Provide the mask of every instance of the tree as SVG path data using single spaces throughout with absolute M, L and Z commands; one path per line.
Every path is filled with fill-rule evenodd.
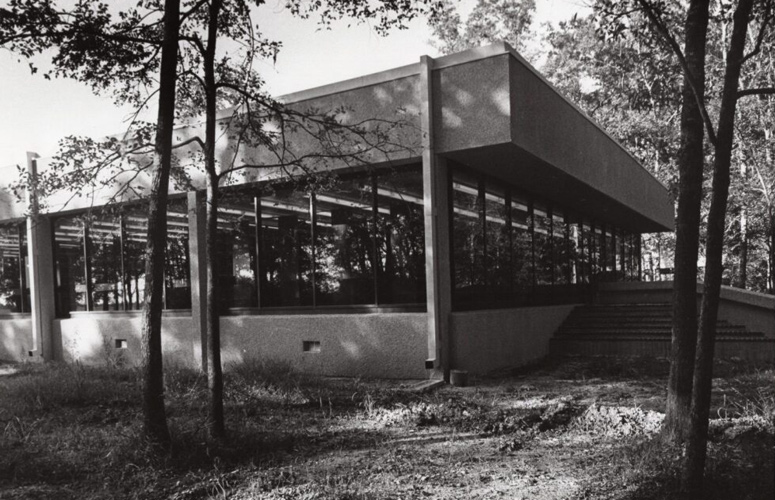
M 664 435 L 671 441 L 688 442 L 683 481 L 684 491 L 696 493 L 704 461 L 714 337 L 723 267 L 725 223 L 732 157 L 737 103 L 740 98 L 757 95 L 763 100 L 774 93 L 771 71 L 750 70 L 750 65 L 762 52 L 769 53 L 772 37 L 772 2 L 741 0 L 734 9 L 729 4 L 717 4 L 711 12 L 710 1 L 692 1 L 685 12 L 679 5 L 645 0 L 626 1 L 600 0 L 594 4 L 596 34 L 609 44 L 605 47 L 598 47 L 590 37 L 584 38 L 585 22 L 575 18 L 547 37 L 555 52 L 550 52 L 546 72 L 591 114 L 616 131 L 618 125 L 625 123 L 617 109 L 638 110 L 639 89 L 645 88 L 643 95 L 654 98 L 653 88 L 642 83 L 665 81 L 664 74 L 683 77 L 681 99 L 670 98 L 671 84 L 665 85 L 665 109 L 680 105 L 680 148 L 677 156 L 678 174 L 672 357 Z M 697 319 L 697 264 L 700 245 L 706 132 L 712 147 L 713 178 L 708 216 L 705 274 L 700 322 Z M 625 99 L 604 93 L 618 85 L 608 75 L 626 82 L 626 89 L 616 89 Z M 642 44 L 635 53 L 627 56 L 628 39 Z M 644 68 L 661 68 L 640 82 L 638 77 Z M 592 83 L 605 82 L 594 89 L 584 89 L 582 78 L 591 79 Z M 595 67 L 611 55 L 605 72 L 595 74 Z M 763 175 L 758 175 L 762 193 L 771 193 Z M 716 132 L 710 114 L 716 108 L 718 112 Z M 658 41 L 663 41 L 671 60 L 658 48 Z M 652 98 L 641 110 L 653 109 L 656 103 Z M 747 36 L 748 25 L 756 25 L 755 35 Z M 674 32 L 683 36 L 684 46 L 680 48 Z M 731 22 L 731 34 L 723 29 Z M 610 101 L 617 104 L 613 109 L 606 106 Z M 647 141 L 644 146 L 649 150 L 654 144 Z M 641 29 L 650 25 L 653 34 Z M 620 127 L 618 135 L 626 137 Z M 706 94 L 706 85 L 713 91 Z M 636 140 L 635 153 L 640 149 Z M 678 28 L 683 17 L 683 29 Z
M 209 430 L 212 437 L 221 438 L 225 435 L 217 292 L 218 288 L 215 255 L 217 243 L 217 219 L 220 182 L 233 176 L 235 164 L 226 165 L 216 160 L 216 134 L 224 122 L 217 119 L 218 110 L 230 106 L 234 111 L 225 128 L 237 145 L 260 146 L 268 149 L 275 162 L 237 166 L 237 171 L 252 168 L 283 168 L 298 167 L 305 172 L 313 171 L 309 163 L 334 160 L 339 162 L 365 164 L 375 152 L 389 155 L 391 147 L 406 150 L 407 146 L 394 143 L 394 132 L 400 123 L 377 119 L 348 124 L 340 117 L 345 110 L 301 110 L 286 108 L 263 93 L 261 79 L 252 68 L 254 57 L 276 58 L 280 43 L 263 38 L 251 18 L 251 8 L 264 2 L 241 0 L 201 0 L 187 5 L 190 9 L 179 17 L 179 42 L 186 44 L 181 50 L 180 68 L 174 76 L 178 84 L 178 116 L 194 116 L 204 111 L 205 120 L 204 137 L 195 132 L 174 147 L 181 148 L 194 144 L 200 149 L 189 153 L 191 161 L 200 164 L 205 172 L 207 199 L 206 207 L 207 329 L 207 366 L 210 403 Z M 131 189 L 124 170 L 115 168 L 115 161 L 134 156 L 134 174 L 139 175 L 149 164 L 136 158 L 148 152 L 147 129 L 141 126 L 128 141 L 110 140 L 102 142 L 74 138 L 67 143 L 73 148 L 59 154 L 58 170 L 53 171 L 40 184 L 51 189 L 81 185 L 103 186 L 123 181 L 120 191 Z M 405 2 L 385 1 L 375 4 L 361 0 L 353 2 L 289 2 L 293 14 L 306 17 L 319 12 L 321 25 L 327 26 L 344 16 L 377 20 L 376 31 L 384 35 L 392 26 L 401 26 L 422 12 L 432 13 L 436 7 L 435 2 L 425 1 L 413 5 Z M 320 146 L 317 151 L 298 153 L 288 148 L 290 135 L 307 135 Z M 236 64 L 230 52 L 216 58 L 219 41 L 230 40 L 243 46 Z M 46 36 L 60 43 L 59 37 L 64 36 L 61 29 Z M 171 171 L 181 181 L 186 182 L 186 174 L 179 169 Z M 32 17 L 20 7 L 22 24 Z M 74 171 L 65 172 L 74 159 L 80 161 Z M 279 125 L 279 131 L 265 128 L 271 122 Z M 123 91 L 137 100 L 138 93 Z M 107 37 L 102 30 L 98 36 Z
M 527 44 L 534 36 L 531 30 L 535 5 L 535 0 L 478 0 L 473 10 L 463 22 L 454 2 L 444 0 L 435 14 L 429 19 L 435 40 L 434 45 L 445 55 L 503 40 L 509 43 L 517 50 L 521 52 L 527 49 Z
M 251 19 L 251 6 L 263 3 L 240 0 L 211 0 L 200 2 L 191 19 L 202 26 L 184 27 L 181 40 L 190 43 L 192 49 L 184 51 L 187 70 L 180 75 L 183 91 L 188 96 L 204 96 L 205 138 L 195 137 L 191 139 L 200 146 L 206 181 L 206 199 L 207 351 L 207 369 L 210 400 L 209 428 L 211 436 L 221 439 L 225 434 L 223 407 L 223 381 L 220 354 L 220 334 L 218 300 L 218 275 L 215 262 L 218 237 L 217 222 L 220 184 L 225 177 L 233 175 L 235 165 L 223 165 L 216 161 L 216 140 L 219 105 L 230 105 L 235 111 L 230 122 L 231 134 L 238 144 L 259 145 L 272 151 L 278 162 L 267 165 L 238 165 L 240 169 L 296 166 L 307 172 L 311 171 L 307 164 L 313 159 L 329 159 L 366 164 L 368 156 L 377 150 L 383 152 L 397 123 L 381 123 L 376 119 L 354 124 L 345 123 L 338 116 L 344 110 L 320 111 L 314 110 L 300 111 L 286 108 L 263 92 L 261 77 L 252 69 L 253 57 L 276 58 L 280 42 L 264 39 Z M 290 2 L 289 7 L 294 14 L 305 17 L 317 12 L 320 16 L 320 23 L 327 27 L 334 21 L 345 16 L 361 20 L 375 19 L 377 33 L 386 34 L 393 26 L 401 26 L 422 12 L 433 14 L 436 5 L 427 0 L 413 5 L 405 2 L 384 1 L 377 4 L 360 0 L 353 2 Z M 310 154 L 296 155 L 288 146 L 286 138 L 289 131 L 313 137 L 320 150 Z M 215 59 L 219 39 L 238 41 L 245 47 L 241 63 L 234 64 L 231 53 Z M 278 135 L 266 130 L 267 121 L 279 122 L 282 140 L 279 145 L 273 144 Z M 189 109 L 200 110 L 194 103 L 188 103 Z
M 146 286 L 143 319 L 143 343 L 142 354 L 144 426 L 146 433 L 153 442 L 164 447 L 168 446 L 170 438 L 165 415 L 161 339 L 162 284 L 165 249 L 167 192 L 172 159 L 172 136 L 175 114 L 175 77 L 177 63 L 179 0 L 165 0 L 164 4 L 152 2 L 144 14 L 134 9 L 120 13 L 118 22 L 114 22 L 106 3 L 78 3 L 71 11 L 61 10 L 51 1 L 27 2 L 12 0 L 7 8 L 2 11 L 4 21 L 0 25 L 0 44 L 28 58 L 52 47 L 58 50 L 52 61 L 54 75 L 69 77 L 87 83 L 100 93 L 111 89 L 117 102 L 128 102 L 140 105 L 141 94 L 136 85 L 149 82 L 159 64 L 159 102 L 154 144 L 153 177 L 148 217 L 148 244 L 146 252 Z M 155 14 L 159 18 L 153 22 L 146 21 Z M 31 71 L 36 72 L 37 68 L 30 62 Z
M 684 76 L 684 98 L 681 112 L 687 115 L 681 135 L 685 145 L 691 140 L 695 147 L 682 149 L 681 166 L 702 165 L 704 136 L 706 132 L 714 153 L 711 203 L 708 218 L 708 233 L 706 247 L 706 262 L 699 327 L 699 331 L 674 327 L 674 351 L 669 387 L 669 402 L 666 423 L 676 436 L 686 440 L 686 452 L 683 464 L 681 487 L 684 494 L 693 499 L 699 492 L 705 460 L 715 332 L 723 267 L 724 232 L 729 188 L 737 102 L 744 96 L 775 94 L 775 88 L 765 86 L 740 90 L 740 78 L 744 64 L 760 53 L 762 44 L 772 29 L 773 6 L 771 1 L 740 0 L 732 14 L 732 32 L 729 38 L 721 80 L 723 86 L 718 110 L 717 129 L 713 126 L 704 90 L 706 69 L 705 47 L 708 38 L 709 2 L 692 1 L 686 14 L 683 51 L 679 46 L 662 14 L 661 7 L 646 0 L 638 0 L 637 5 L 648 17 L 681 64 Z M 678 252 L 697 246 L 694 223 L 684 224 L 688 220 L 699 219 L 699 202 L 695 203 L 692 193 L 702 189 L 701 167 L 697 179 L 692 170 L 683 171 L 679 197 L 689 194 L 693 205 L 682 213 L 680 198 L 676 232 L 681 241 L 676 250 L 676 282 L 680 268 L 683 277 L 696 271 L 696 259 L 678 258 Z M 694 283 L 675 284 L 674 298 L 686 304 L 695 300 Z M 675 350 L 676 344 L 688 348 L 693 344 L 696 337 L 696 359 L 681 354 L 681 349 Z M 686 412 L 685 377 L 692 372 L 692 387 L 689 393 L 690 411 Z M 728 19 L 732 7 L 722 4 L 714 14 L 717 19 Z M 759 31 L 752 40 L 748 40 L 748 28 L 755 18 L 759 23 Z M 680 313 L 678 306 L 674 306 L 674 315 Z M 747 44 L 751 52 L 745 53 Z

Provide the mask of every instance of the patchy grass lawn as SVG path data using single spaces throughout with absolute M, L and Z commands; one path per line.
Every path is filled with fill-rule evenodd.
M 656 437 L 664 408 L 667 362 L 649 359 L 570 358 L 552 361 L 530 370 L 472 381 L 471 388 L 444 387 L 423 395 L 410 391 L 414 382 L 311 378 L 292 372 L 286 366 L 251 363 L 230 370 L 226 378 L 227 425 L 232 434 L 226 444 L 209 443 L 205 433 L 206 403 L 205 380 L 193 372 L 172 367 L 166 370 L 168 414 L 174 445 L 170 454 L 158 455 L 141 438 L 139 385 L 136 372 L 126 369 L 99 369 L 70 365 L 0 366 L 0 498 L 48 499 L 125 498 L 162 499 L 249 498 L 282 499 L 389 499 L 410 498 L 611 499 L 670 498 L 675 492 L 680 451 L 665 447 Z M 775 371 L 733 363 L 716 364 L 706 499 L 775 499 L 774 475 Z

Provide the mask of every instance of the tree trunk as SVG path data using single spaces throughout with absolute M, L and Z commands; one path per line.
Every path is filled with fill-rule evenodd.
M 172 140 L 175 112 L 175 97 L 179 18 L 179 0 L 165 0 L 164 31 L 161 60 L 159 102 L 155 143 L 154 169 L 148 215 L 145 290 L 142 335 L 142 358 L 144 430 L 151 441 L 164 447 L 169 446 L 170 438 L 166 420 L 161 341 L 161 326 L 163 287 L 163 275 L 165 259 L 167 224 L 166 217 L 169 179 L 172 157 Z
M 739 268 L 737 286 L 742 289 L 745 289 L 747 285 L 748 250 L 747 212 L 746 207 L 744 205 L 741 209 L 739 225 L 740 236 L 739 259 Z
M 690 84 L 689 75 L 684 75 L 681 117 L 681 147 L 678 160 L 679 174 L 679 192 L 676 221 L 675 271 L 673 290 L 673 312 L 671 356 L 666 413 L 663 429 L 664 438 L 676 443 L 685 441 L 689 425 L 689 414 L 691 402 L 692 379 L 697 331 L 697 267 L 704 156 L 703 151 L 704 127 L 698 101 L 704 101 L 705 71 L 705 51 L 709 11 L 709 1 L 692 0 L 687 15 L 685 26 L 685 44 L 684 53 L 688 66 L 694 77 L 696 88 L 701 95 L 695 96 Z
M 209 431 L 212 438 L 220 439 L 225 436 L 225 429 L 223 403 L 223 382 L 221 361 L 220 338 L 219 311 L 217 300 L 217 292 L 218 288 L 216 263 L 218 195 L 217 178 L 213 181 L 208 174 L 206 204 L 206 265 L 207 287 L 206 291 L 207 301 L 207 352 L 208 386 L 210 396 Z
M 217 301 L 218 279 L 216 266 L 218 197 L 219 193 L 215 154 L 216 140 L 216 102 L 217 92 L 215 78 L 215 54 L 219 14 L 222 5 L 221 0 L 213 0 L 210 4 L 209 13 L 207 46 L 204 59 L 206 110 L 205 151 L 205 169 L 207 174 L 206 203 L 206 237 L 207 315 L 207 351 L 208 385 L 210 396 L 209 430 L 211 437 L 218 439 L 225 437 L 225 429 L 223 405 L 223 382 L 221 360 L 219 310 Z
M 708 217 L 708 233 L 706 247 L 706 264 L 699 333 L 693 381 L 693 390 L 688 439 L 681 478 L 681 491 L 690 498 L 696 498 L 700 491 L 705 463 L 715 335 L 723 268 L 724 228 L 730 181 L 730 170 L 738 87 L 749 19 L 753 0 L 740 0 L 734 15 L 733 31 L 728 52 L 720 112 L 717 142 L 715 152 L 711 205 Z

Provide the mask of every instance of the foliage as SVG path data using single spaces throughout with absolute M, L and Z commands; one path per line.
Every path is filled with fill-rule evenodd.
M 536 35 L 531 31 L 535 4 L 535 0 L 478 0 L 472 11 L 463 22 L 455 3 L 449 0 L 444 0 L 436 14 L 430 18 L 434 38 L 433 43 L 445 55 L 503 40 L 509 43 L 516 49 L 521 52 L 528 48 L 529 43 Z

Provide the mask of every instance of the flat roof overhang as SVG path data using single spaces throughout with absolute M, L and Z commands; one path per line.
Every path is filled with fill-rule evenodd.
M 528 192 L 532 192 L 567 208 L 638 233 L 673 231 L 674 209 L 668 190 L 627 151 L 593 120 L 561 94 L 506 43 L 497 43 L 489 46 L 441 58 L 434 63 L 433 84 L 434 130 L 438 153 L 445 157 L 506 181 Z
M 603 221 L 636 233 L 659 232 L 672 229 L 652 220 L 639 212 L 592 187 L 571 175 L 539 159 L 512 143 L 507 143 L 443 154 L 445 158 L 472 168 L 487 175 L 506 181 L 524 192 L 535 194 L 550 204 L 555 204 L 584 215 L 597 221 Z

